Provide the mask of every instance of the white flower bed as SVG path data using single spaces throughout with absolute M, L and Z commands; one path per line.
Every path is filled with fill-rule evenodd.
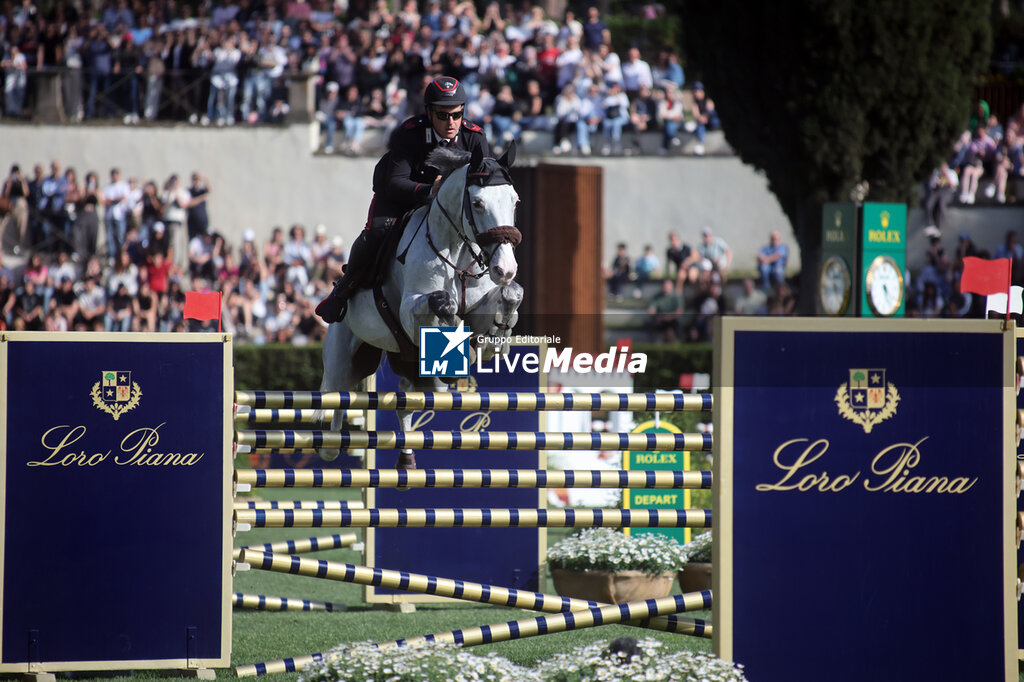
M 459 682 L 576 682 L 587 680 L 614 682 L 646 681 L 651 682 L 746 682 L 741 666 L 734 666 L 707 653 L 683 651 L 661 653 L 662 642 L 646 637 L 635 644 L 639 652 L 627 661 L 625 655 L 609 653 L 608 641 L 598 641 L 568 653 L 557 654 L 532 668 L 517 665 L 495 654 L 478 656 L 452 644 L 432 644 L 414 647 L 378 649 L 371 643 L 343 644 L 328 652 L 323 660 L 307 668 L 299 677 L 299 682 L 433 682 L 441 680 Z

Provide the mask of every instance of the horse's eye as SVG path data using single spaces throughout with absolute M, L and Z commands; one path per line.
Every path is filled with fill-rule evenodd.
M 479 198 L 473 200 L 473 208 L 478 209 L 482 210 L 484 208 L 485 204 L 483 200 Z

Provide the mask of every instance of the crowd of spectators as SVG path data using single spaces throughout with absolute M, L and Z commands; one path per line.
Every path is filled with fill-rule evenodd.
M 303 225 L 292 225 L 287 233 L 275 226 L 261 248 L 254 229 L 245 230 L 241 244 L 231 244 L 209 221 L 206 203 L 213 195 L 211 185 L 201 173 L 193 173 L 187 187 L 173 174 L 158 189 L 156 181 L 132 177 L 123 180 L 119 169 L 110 169 L 106 184 L 91 170 L 80 184 L 73 169 L 63 170 L 55 160 L 47 173 L 39 163 L 27 177 L 14 165 L 0 192 L 0 234 L 3 238 L 3 254 L 13 255 L 8 266 L 0 255 L 0 329 L 29 330 L 183 331 L 189 328 L 184 317 L 185 291 L 221 292 L 223 329 L 250 341 L 303 343 L 323 338 L 326 328 L 314 312 L 315 304 L 326 295 L 347 260 L 342 237 L 330 237 L 325 225 L 317 225 L 310 241 Z
M 750 278 L 742 279 L 742 291 L 726 297 L 726 288 L 733 263 L 732 249 L 706 225 L 696 246 L 684 242 L 677 231 L 669 232 L 664 267 L 656 255 L 652 245 L 645 245 L 642 254 L 634 260 L 629 256 L 627 243 L 618 243 L 614 257 L 605 274 L 610 296 L 615 302 L 624 300 L 627 287 L 632 287 L 632 297 L 645 302 L 648 329 L 653 331 L 659 340 L 710 341 L 712 333 L 712 321 L 719 313 L 784 316 L 796 314 L 796 299 L 787 279 L 788 248 L 778 231 L 771 231 L 767 244 L 758 251 L 755 264 L 761 284 Z M 660 291 L 648 297 L 645 291 L 645 284 L 660 277 Z
M 0 65 L 4 72 L 3 112 L 13 118 L 30 113 L 34 80 L 40 71 L 61 70 L 64 110 L 72 121 L 121 116 L 126 124 L 147 120 L 188 120 L 195 124 L 224 125 L 280 121 L 288 112 L 288 73 L 315 77 L 319 118 L 331 152 L 336 148 L 335 131 L 343 133 L 336 146 L 358 154 L 366 127 L 391 128 L 405 117 L 421 111 L 424 85 L 440 73 L 462 79 L 469 95 L 468 117 L 484 127 L 492 144 L 498 148 L 528 129 L 555 132 L 555 152 L 591 153 L 591 135 L 600 135 L 601 152 L 637 150 L 639 133 L 659 130 L 665 153 L 679 145 L 679 131 L 685 126 L 698 140 L 693 153 L 703 154 L 705 130 L 719 126 L 714 105 L 699 82 L 684 107 L 684 71 L 677 56 L 668 50 L 645 57 L 636 46 L 618 46 L 595 6 L 578 19 L 571 9 L 556 20 L 532 3 L 488 3 L 482 12 L 469 0 L 406 0 L 395 13 L 386 0 L 297 0 L 179 3 L 174 0 L 109 0 L 93 3 L 53 3 L 46 12 L 27 0 L 6 4 L 0 19 Z
M 1008 192 L 1009 180 L 1024 179 L 1024 104 L 1009 118 L 1004 129 L 997 116 L 991 114 L 988 103 L 980 99 L 966 128 L 955 142 L 951 157 L 934 170 L 927 183 L 924 205 L 927 226 L 941 231 L 947 208 L 955 202 L 961 205 L 974 205 L 979 194 L 1000 204 L 1024 199 Z

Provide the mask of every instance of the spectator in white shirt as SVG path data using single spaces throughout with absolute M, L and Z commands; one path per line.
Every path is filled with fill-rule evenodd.
M 110 171 L 111 182 L 101 190 L 101 200 L 104 207 L 104 215 L 108 252 L 111 259 L 115 257 L 124 242 L 127 226 L 127 198 L 131 188 L 128 183 L 120 178 L 119 170 L 115 168 Z
M 305 231 L 303 225 L 294 224 L 289 231 L 290 239 L 285 245 L 283 250 L 284 262 L 287 266 L 292 266 L 298 258 L 307 270 L 313 265 L 313 259 L 311 246 L 305 239 Z
M 554 113 L 556 120 L 554 141 L 555 145 L 553 152 L 557 154 L 570 152 L 572 148 L 572 144 L 569 139 L 570 130 L 575 132 L 580 119 L 581 100 L 576 92 L 575 85 L 571 83 L 563 88 L 561 93 L 554 100 Z
M 622 129 L 629 121 L 629 99 L 622 89 L 621 85 L 614 82 L 601 102 L 601 109 L 604 115 L 603 124 L 604 144 L 602 148 L 602 154 L 607 155 L 613 151 L 618 154 L 622 151 L 621 144 Z
M 665 88 L 664 97 L 659 101 L 657 116 L 663 128 L 662 153 L 667 153 L 672 145 L 679 145 L 678 133 L 684 118 L 684 109 L 679 91 L 673 85 Z
M 641 59 L 641 54 L 638 48 L 632 46 L 628 52 L 628 59 L 622 66 L 623 86 L 628 96 L 632 97 L 638 92 L 641 86 L 653 88 L 653 77 L 651 68 L 647 62 Z
M 576 78 L 579 66 L 583 58 L 583 54 L 579 46 L 579 39 L 571 35 L 568 38 L 566 48 L 557 57 L 555 61 L 557 72 L 557 86 L 560 90 L 567 84 L 573 82 Z
M 598 55 L 603 76 L 604 82 L 608 85 L 615 83 L 623 84 L 623 75 L 621 61 L 618 55 L 612 50 L 612 46 L 607 43 L 602 43 L 598 49 Z
M 187 190 L 181 186 L 180 180 L 176 174 L 172 174 L 165 183 L 161 201 L 163 208 L 162 220 L 166 229 L 168 242 L 174 253 L 175 264 L 182 268 L 187 256 L 187 245 L 188 241 L 185 226 L 187 215 L 187 210 L 191 205 L 191 196 Z
M 603 97 L 597 85 L 593 82 L 588 88 L 585 96 L 581 98 L 579 121 L 577 125 L 577 143 L 581 154 L 589 156 L 591 152 L 590 139 L 590 133 L 596 132 L 604 117 L 602 105 Z
M 238 83 L 237 67 L 241 58 L 241 51 L 236 47 L 234 37 L 229 35 L 225 38 L 223 43 L 213 50 L 210 83 L 210 93 L 207 106 L 207 120 L 211 122 L 215 121 L 219 125 L 231 125 L 235 123 L 234 112 Z

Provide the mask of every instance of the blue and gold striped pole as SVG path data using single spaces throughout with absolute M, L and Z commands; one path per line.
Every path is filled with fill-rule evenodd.
M 548 449 L 563 450 L 700 451 L 711 451 L 713 437 L 708 433 L 689 434 L 660 432 L 650 433 L 544 432 L 474 431 L 348 431 L 242 430 L 235 433 L 236 444 L 259 448 L 322 448 L 343 449 L 360 448 L 397 449 L 536 450 Z
M 580 610 L 603 605 L 592 601 L 421 574 L 266 552 L 255 549 L 236 550 L 236 559 L 249 564 L 254 569 L 304 576 L 439 596 L 466 601 L 552 613 Z M 712 634 L 712 627 L 705 620 L 670 616 L 651 619 L 641 625 L 646 628 L 710 638 Z
M 237 500 L 232 504 L 235 510 L 249 509 L 254 510 L 307 510 L 318 509 L 329 510 L 352 509 L 364 509 L 364 504 L 359 501 L 331 500 L 301 500 L 287 501 Z
M 324 653 L 315 653 L 313 654 L 287 658 L 268 662 L 236 666 L 236 677 L 242 677 L 261 676 L 271 674 L 278 674 L 301 671 L 312 663 L 322 660 Z
M 468 646 L 520 639 L 533 636 L 619 623 L 686 611 L 710 608 L 712 599 L 710 590 L 667 596 L 661 598 L 635 601 L 618 604 L 599 606 L 485 626 L 462 629 L 430 635 L 397 640 L 379 644 L 378 647 L 412 646 L 434 642 L 445 642 Z
M 268 543 L 261 545 L 246 546 L 234 549 L 234 556 L 236 560 L 240 558 L 242 549 L 274 553 L 282 553 L 291 555 L 330 550 L 348 547 L 358 542 L 358 536 L 354 533 L 344 533 L 327 536 L 313 537 Z
M 235 523 L 260 528 L 307 527 L 400 527 L 419 528 L 490 527 L 494 528 L 519 527 L 693 527 L 704 528 L 711 527 L 712 511 L 703 509 L 579 509 L 451 508 L 381 508 L 362 510 L 235 510 Z
M 336 414 L 336 410 L 305 409 L 273 409 L 261 408 L 253 409 L 246 407 L 236 408 L 233 420 L 237 424 L 274 423 L 299 423 L 330 422 Z M 346 410 L 345 420 L 354 420 L 362 417 L 363 412 L 359 410 Z
M 234 474 L 236 483 L 266 488 L 496 488 L 562 488 L 705 489 L 712 487 L 711 471 L 580 470 L 490 469 L 426 469 L 406 470 L 384 469 L 237 469 Z
M 641 601 L 627 602 L 622 604 L 599 606 L 491 625 L 381 643 L 379 647 L 413 646 L 429 642 L 450 642 L 465 646 L 497 642 L 565 631 L 626 622 L 685 611 L 710 607 L 711 599 L 710 590 Z M 236 677 L 296 671 L 323 657 L 322 653 L 264 663 L 236 667 Z
M 604 606 L 599 603 L 573 598 L 393 570 L 366 567 L 351 564 L 270 553 L 250 549 L 242 551 L 236 550 L 236 558 L 249 564 L 256 569 L 408 591 L 442 596 L 465 601 L 554 613 Z M 672 615 L 666 615 L 630 621 L 625 624 L 651 629 L 710 638 L 713 632 L 711 624 L 704 620 Z M 323 656 L 318 653 L 310 655 L 238 667 L 236 671 L 238 677 L 297 671 Z M 707 600 L 700 602 L 710 604 L 711 597 L 707 592 Z
M 255 408 L 320 409 L 432 410 L 439 411 L 467 410 L 516 411 L 646 411 L 658 412 L 681 411 L 708 411 L 712 409 L 712 396 L 708 394 L 660 393 L 635 394 L 615 393 L 554 393 L 500 392 L 478 393 L 448 392 L 443 393 L 397 392 L 364 393 L 354 392 L 331 393 L 292 391 L 235 391 L 236 404 Z
M 232 601 L 232 605 L 237 608 L 271 611 L 323 611 L 332 612 L 345 611 L 349 608 L 345 604 L 281 597 L 240 593 L 234 593 Z

